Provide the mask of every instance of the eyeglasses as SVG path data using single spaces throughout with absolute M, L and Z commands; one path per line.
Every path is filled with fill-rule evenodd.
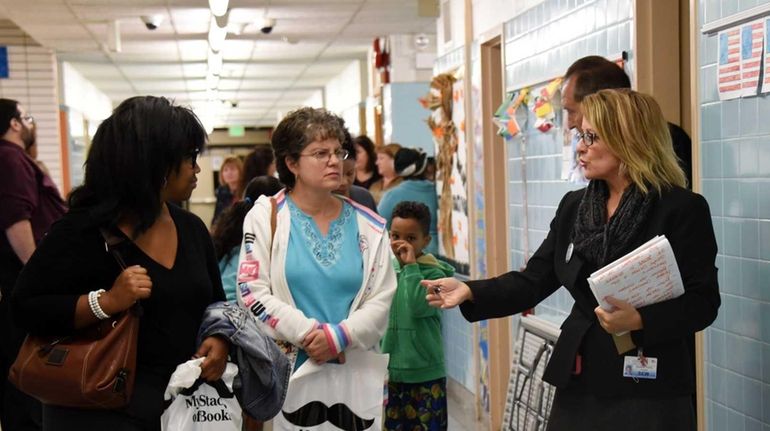
M 596 141 L 600 139 L 598 135 L 596 133 L 590 132 L 584 132 L 582 133 L 578 133 L 577 135 L 579 139 L 583 140 L 585 147 L 589 147 L 595 143 Z
M 31 124 L 34 124 L 35 122 L 34 117 L 31 115 L 28 114 L 20 117 L 22 121 L 25 121 Z
M 318 162 L 323 163 L 327 163 L 331 160 L 331 156 L 334 155 L 341 161 L 347 159 L 349 155 L 349 151 L 344 149 L 338 149 L 334 151 L 327 150 L 323 149 L 324 150 L 317 150 L 308 154 L 300 154 L 300 156 L 306 156 L 315 158 Z
M 185 159 L 190 161 L 192 165 L 193 169 L 196 166 L 197 162 L 197 158 L 200 152 L 200 150 L 196 148 L 197 149 L 193 149 L 190 153 L 188 153 Z

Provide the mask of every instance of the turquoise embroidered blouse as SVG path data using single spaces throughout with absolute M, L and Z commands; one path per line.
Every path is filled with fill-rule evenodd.
M 347 318 L 353 301 L 360 289 L 363 281 L 363 262 L 358 239 L 359 233 L 355 210 L 351 205 L 343 201 L 342 210 L 338 218 L 331 223 L 326 236 L 322 235 L 313 219 L 298 208 L 290 197 L 287 197 L 291 222 L 285 269 L 286 278 L 296 307 L 308 317 L 315 319 L 320 323 L 336 324 Z M 300 350 L 295 367 L 298 367 L 308 358 L 304 351 Z

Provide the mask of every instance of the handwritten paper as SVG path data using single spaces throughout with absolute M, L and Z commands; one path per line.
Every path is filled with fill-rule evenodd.
M 755 21 L 741 26 L 741 96 L 756 96 L 758 90 L 763 48 L 764 25 L 762 21 Z
M 599 304 L 602 308 L 609 311 L 614 308 L 604 299 L 609 296 L 628 302 L 637 308 L 675 298 L 683 294 L 684 290 L 683 284 L 673 251 L 665 236 L 657 236 L 635 250 L 590 275 L 588 279 L 589 285 Z
M 717 76 L 719 100 L 727 100 L 740 97 L 742 88 L 741 81 L 741 34 L 739 28 L 732 28 L 718 33 L 718 47 L 719 53 L 717 69 L 718 78 Z

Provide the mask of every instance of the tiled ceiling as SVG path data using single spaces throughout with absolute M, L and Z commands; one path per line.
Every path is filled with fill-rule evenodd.
M 39 43 L 56 51 L 60 59 L 69 62 L 116 104 L 133 95 L 150 94 L 171 97 L 179 103 L 190 105 L 198 112 L 217 113 L 207 116 L 211 126 L 221 127 L 230 125 L 261 126 L 273 125 L 279 113 L 284 113 L 319 95 L 326 83 L 341 72 L 353 59 L 365 60 L 375 37 L 392 34 L 435 34 L 435 17 L 420 17 L 418 4 L 426 0 L 235 0 L 229 1 L 228 34 L 222 52 L 223 64 L 216 93 L 212 93 L 207 82 L 209 46 L 207 40 L 212 15 L 205 0 L 0 0 L 0 11 Z M 110 22 L 118 22 L 121 45 L 119 53 L 109 49 Z M 163 20 L 156 30 L 147 30 L 140 16 L 162 16 Z M 260 32 L 264 16 L 275 19 L 274 31 L 267 35 Z M 210 102 L 212 97 L 221 102 Z

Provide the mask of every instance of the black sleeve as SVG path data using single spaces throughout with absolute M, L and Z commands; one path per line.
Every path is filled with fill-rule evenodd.
M 632 331 L 632 338 L 637 346 L 648 346 L 684 337 L 704 329 L 715 320 L 721 301 L 719 293 L 715 263 L 717 247 L 708 204 L 702 196 L 695 194 L 689 194 L 689 198 L 678 210 L 671 229 L 666 235 L 674 252 L 684 286 L 685 292 L 681 297 L 637 309 L 643 320 L 643 330 Z
M 114 281 L 113 272 L 117 275 L 119 271 L 117 265 L 104 258 L 109 258 L 98 238 L 75 228 L 68 220 L 63 219 L 53 225 L 19 275 L 11 300 L 12 313 L 18 326 L 29 332 L 42 335 L 60 335 L 72 333 L 74 329 L 74 319 L 76 306 L 79 296 L 93 290 L 110 288 L 111 283 L 106 280 Z
M 460 309 L 464 317 L 469 321 L 477 321 L 492 318 L 504 317 L 518 313 L 533 307 L 556 291 L 560 285 L 554 269 L 554 254 L 558 228 L 567 228 L 560 226 L 560 214 L 569 194 L 567 194 L 560 203 L 555 216 L 551 223 L 549 232 L 546 238 L 535 253 L 529 260 L 524 271 L 513 271 L 490 279 L 467 282 L 473 294 L 474 301 L 467 301 L 460 305 Z

